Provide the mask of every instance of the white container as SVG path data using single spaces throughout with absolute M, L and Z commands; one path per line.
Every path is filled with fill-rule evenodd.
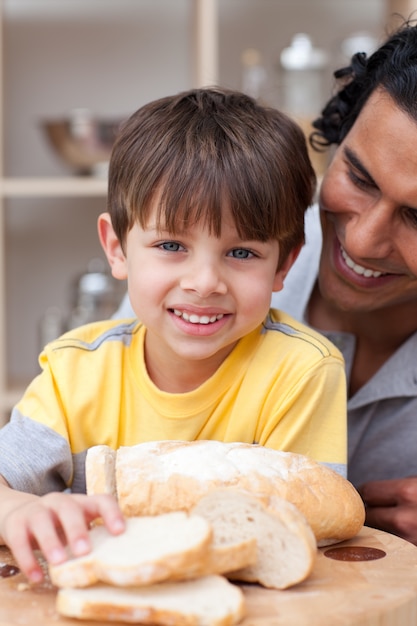
M 281 74 L 281 107 L 293 116 L 305 118 L 317 117 L 328 95 L 324 85 L 329 62 L 329 55 L 325 50 L 314 47 L 310 35 L 303 33 L 298 33 L 293 36 L 289 47 L 283 49 L 280 56 Z

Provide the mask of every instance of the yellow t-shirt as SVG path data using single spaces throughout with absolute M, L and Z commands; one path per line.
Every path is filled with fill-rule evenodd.
M 67 445 L 73 458 L 96 444 L 106 444 L 114 448 L 147 441 L 168 439 L 185 440 L 207 439 L 256 443 L 272 448 L 300 453 L 330 465 L 342 473 L 346 470 L 347 441 L 345 372 L 343 359 L 337 348 L 321 335 L 279 311 L 271 310 L 264 324 L 249 335 L 241 339 L 213 376 L 196 389 L 183 394 L 169 393 L 159 390 L 149 378 L 144 361 L 144 346 L 145 328 L 138 320 L 108 321 L 88 325 L 69 332 L 47 346 L 40 358 L 42 372 L 31 384 L 15 409 L 13 417 L 31 425 L 45 425 Z

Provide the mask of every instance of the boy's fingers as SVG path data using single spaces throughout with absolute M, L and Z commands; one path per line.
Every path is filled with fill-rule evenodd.
M 76 556 L 80 556 L 89 552 L 90 548 L 90 542 L 88 534 L 88 522 L 83 509 L 73 498 L 60 494 L 55 494 L 52 502 L 47 500 L 49 506 L 53 506 L 50 515 L 50 522 L 54 517 L 54 529 L 56 537 L 58 531 L 60 538 L 60 544 L 62 552 L 55 551 L 56 547 L 55 539 L 50 545 L 47 537 L 43 534 L 37 533 L 37 539 L 39 546 L 48 562 L 56 564 L 63 561 L 68 557 L 68 552 L 63 548 L 63 544 L 67 544 L 72 554 Z
M 118 534 L 124 531 L 125 527 L 125 521 L 122 513 L 116 500 L 113 496 L 102 494 L 104 495 L 91 496 L 87 496 L 82 495 L 78 496 L 74 496 L 75 501 L 81 501 L 86 517 L 89 521 L 93 521 L 94 519 L 101 518 L 109 531 L 114 534 Z
M 110 533 L 117 534 L 122 533 L 125 527 L 124 519 L 116 500 L 112 496 L 102 495 L 97 496 L 73 495 L 58 493 L 50 493 L 36 501 L 23 506 L 18 509 L 10 516 L 5 534 L 6 543 L 14 554 L 17 564 L 25 575 L 33 582 L 39 582 L 43 577 L 42 569 L 33 552 L 36 548 L 40 550 L 48 563 L 59 564 L 68 558 L 67 546 L 73 555 L 80 556 L 89 552 L 91 545 L 88 531 L 90 523 L 95 519 L 102 518 Z
M 50 530 L 43 532 L 37 531 L 36 538 L 38 544 L 48 562 L 57 563 L 64 561 L 68 556 L 67 552 L 63 547 L 64 543 L 68 545 L 70 552 L 75 556 L 81 556 L 90 552 L 91 546 L 88 530 L 90 522 L 99 517 L 103 518 L 104 523 L 110 532 L 117 534 L 124 530 L 124 520 L 115 499 L 110 496 L 94 496 L 58 494 L 52 494 L 45 497 L 45 502 L 51 509 L 48 526 Z
M 8 545 L 12 552 L 20 569 L 28 578 L 32 582 L 40 582 L 43 578 L 43 570 L 34 553 L 35 548 L 41 550 L 47 560 L 58 563 L 66 559 L 66 553 L 58 536 L 54 525 L 49 515 L 42 516 L 37 512 L 33 529 L 30 525 L 18 524 L 14 524 L 12 529 L 8 533 Z
M 66 560 L 68 556 L 65 545 L 70 538 L 72 543 L 71 547 L 75 553 L 89 550 L 89 541 L 86 522 L 79 506 L 71 502 L 71 498 L 62 494 L 50 494 L 36 502 L 20 508 L 10 517 L 7 526 L 7 544 L 13 553 L 18 565 L 24 574 L 33 582 L 39 582 L 43 577 L 43 573 L 34 553 L 34 549 L 38 549 L 49 563 L 57 564 Z M 84 546 L 76 541 L 81 537 L 85 541 Z
M 31 582 L 36 583 L 42 581 L 43 577 L 43 572 L 39 563 L 34 554 L 32 544 L 26 532 L 20 539 L 17 535 L 13 538 L 9 545 L 18 566 L 22 572 Z

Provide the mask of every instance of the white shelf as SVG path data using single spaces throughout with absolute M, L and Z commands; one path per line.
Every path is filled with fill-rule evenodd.
M 105 196 L 107 193 L 107 180 L 98 178 L 88 177 L 75 176 L 71 177 L 7 177 L 0 180 L 0 196 L 4 198 L 21 197 L 84 197 Z

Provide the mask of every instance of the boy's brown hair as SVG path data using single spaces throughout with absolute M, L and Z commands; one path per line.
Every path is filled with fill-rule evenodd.
M 280 266 L 292 249 L 304 242 L 304 212 L 312 202 L 316 180 L 308 155 L 304 133 L 288 116 L 274 109 L 262 106 L 246 95 L 238 92 L 212 88 L 192 90 L 154 101 L 140 108 L 123 125 L 113 148 L 109 172 L 108 208 L 114 229 L 123 246 L 127 233 L 136 221 L 144 228 L 147 222 L 152 202 L 159 193 L 158 225 L 174 234 L 202 221 L 217 237 L 221 233 L 222 211 L 226 205 L 230 210 L 240 237 L 249 240 L 278 240 L 280 248 Z

